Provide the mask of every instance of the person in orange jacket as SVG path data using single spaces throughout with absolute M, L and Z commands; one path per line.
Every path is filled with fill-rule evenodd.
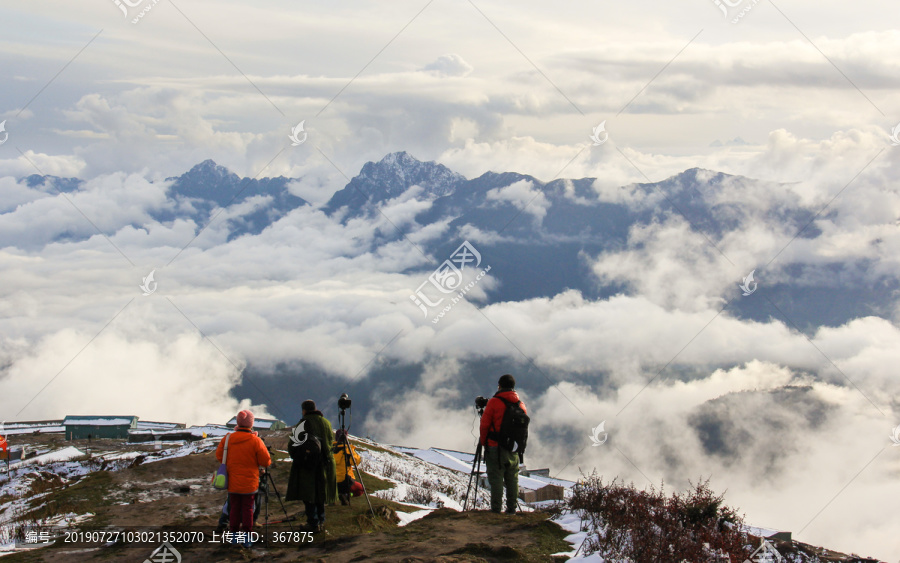
M 484 449 L 484 456 L 491 493 L 491 510 L 496 513 L 501 513 L 504 488 L 506 492 L 506 514 L 515 514 L 517 506 L 519 455 L 502 447 L 491 436 L 499 432 L 507 406 L 500 397 L 511 403 L 520 403 L 518 395 L 515 390 L 515 379 L 511 374 L 505 374 L 499 378 L 497 393 L 488 401 L 480 421 L 480 443 Z M 522 410 L 527 413 L 525 404 L 521 403 Z
M 221 464 L 223 458 L 226 440 L 228 440 L 228 453 L 225 461 L 228 475 L 228 492 L 230 532 L 235 533 L 240 531 L 251 532 L 253 525 L 253 512 L 256 493 L 259 487 L 259 468 L 271 466 L 271 457 L 264 443 L 252 429 L 254 422 L 254 415 L 248 410 L 242 410 L 236 415 L 237 424 L 236 431 L 222 438 L 216 450 L 216 457 Z M 244 547 L 251 547 L 249 537 L 244 543 Z

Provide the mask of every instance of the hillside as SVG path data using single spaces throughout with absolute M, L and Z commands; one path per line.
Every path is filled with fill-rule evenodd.
M 561 538 L 568 534 L 549 521 L 549 513 L 531 513 L 511 521 L 483 512 L 461 513 L 441 506 L 459 507 L 468 477 L 369 442 L 353 440 L 364 457 L 363 474 L 377 518 L 372 519 L 364 498 L 354 498 L 351 506 L 328 507 L 328 529 L 308 543 L 293 541 L 241 550 L 209 542 L 225 495 L 209 487 L 208 479 L 216 465 L 213 450 L 219 438 L 209 438 L 193 443 L 123 444 L 121 440 L 65 441 L 58 435 L 28 436 L 26 448 L 41 454 L 12 465 L 11 478 L 0 476 L 0 543 L 7 544 L 4 561 L 71 561 L 75 555 L 81 561 L 142 560 L 161 542 L 133 546 L 66 543 L 66 531 L 106 529 L 206 534 L 206 543 L 175 543 L 184 561 L 311 560 L 348 561 L 362 553 L 393 553 L 404 550 L 423 558 L 458 553 L 461 561 L 471 553 L 491 553 L 488 543 L 504 554 L 518 553 L 515 559 L 541 561 L 570 547 Z M 260 432 L 275 454 L 271 472 L 278 490 L 283 496 L 291 463 L 286 461 L 287 431 Z M 57 537 L 55 544 L 42 548 L 24 541 L 28 531 Z M 286 502 L 287 514 L 298 518 L 291 526 L 303 524 L 303 507 L 301 502 Z M 271 520 L 284 520 L 284 514 L 273 492 L 268 508 Z M 270 525 L 269 533 L 289 532 L 292 528 L 285 522 Z M 422 538 L 440 535 L 439 542 L 423 542 Z M 429 502 L 418 506 L 404 501 Z M 500 535 L 506 539 L 498 545 L 494 545 Z M 9 543 L 18 536 L 15 550 Z M 258 521 L 260 531 L 265 512 Z
M 450 456 L 447 452 L 388 447 L 357 438 L 352 441 L 364 457 L 361 467 L 376 517 L 372 517 L 364 498 L 355 498 L 350 506 L 332 506 L 327 511 L 327 531 L 308 537 L 286 534 L 303 521 L 303 503 L 287 502 L 284 506 L 288 515 L 298 519 L 286 524 L 282 507 L 273 492 L 268 507 L 270 544 L 241 550 L 212 540 L 224 494 L 209 487 L 208 479 L 216 464 L 214 453 L 217 436 L 193 442 L 127 444 L 118 439 L 65 441 L 60 434 L 17 435 L 16 442 L 31 452 L 24 462 L 13 463 L 0 488 L 0 541 L 5 562 L 36 562 L 144 560 L 161 544 L 159 532 L 191 536 L 195 542 L 172 542 L 185 563 L 203 561 L 565 561 L 578 550 L 577 560 L 618 561 L 596 537 L 613 537 L 616 519 L 608 513 L 598 520 L 585 510 L 572 511 L 549 501 L 526 507 L 517 516 L 495 515 L 485 510 L 486 490 L 479 490 L 479 511 L 460 512 L 469 475 L 420 458 Z M 813 563 L 871 561 L 775 538 L 770 541 L 789 561 Z M 279 493 L 284 493 L 290 466 L 286 453 L 288 430 L 259 432 L 274 453 L 271 473 Z M 145 542 L 105 542 L 91 532 L 152 533 Z M 644 506 L 652 496 L 620 486 L 615 494 L 631 494 L 630 506 Z M 762 538 L 744 533 L 739 540 L 748 553 Z M 589 479 L 575 498 L 583 500 L 592 491 Z M 26 538 L 41 537 L 55 539 L 48 545 L 29 543 Z M 625 534 L 635 539 L 640 522 Z M 257 530 L 261 532 L 266 512 L 262 510 Z M 459 458 L 443 465 L 466 465 Z M 603 533 L 598 536 L 596 522 L 602 522 Z M 78 533 L 87 534 L 86 541 L 78 542 Z M 593 546 L 597 554 L 583 556 Z

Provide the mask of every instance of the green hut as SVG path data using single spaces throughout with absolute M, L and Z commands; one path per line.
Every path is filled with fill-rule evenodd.
M 134 416 L 66 416 L 63 422 L 65 429 L 65 436 L 67 440 L 73 440 L 95 438 L 127 439 L 129 430 L 136 428 L 138 417 Z

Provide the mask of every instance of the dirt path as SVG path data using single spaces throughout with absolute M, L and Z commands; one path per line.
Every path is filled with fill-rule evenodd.
M 300 554 L 299 561 L 323 561 L 339 563 L 355 561 L 445 562 L 464 561 L 553 561 L 549 554 L 567 547 L 558 543 L 566 534 L 543 513 L 520 514 L 515 516 L 497 515 L 487 512 L 472 512 L 460 513 L 448 510 L 439 510 L 424 518 L 398 529 L 315 545 Z
M 565 561 L 566 558 L 552 558 L 553 553 L 571 549 L 562 539 L 566 534 L 543 513 L 520 514 L 515 516 L 497 515 L 485 512 L 460 513 L 443 509 L 404 527 L 390 529 L 382 532 L 332 539 L 317 533 L 314 542 L 295 547 L 255 547 L 248 549 L 213 544 L 178 546 L 182 563 L 218 562 L 231 563 L 254 561 L 279 563 L 296 561 L 337 563 L 360 562 L 424 563 L 429 562 L 507 562 L 511 561 L 540 562 Z M 11 562 L 36 561 L 58 563 L 73 561 L 97 562 L 120 561 L 142 562 L 150 556 L 151 548 L 86 549 L 52 548 L 9 557 Z

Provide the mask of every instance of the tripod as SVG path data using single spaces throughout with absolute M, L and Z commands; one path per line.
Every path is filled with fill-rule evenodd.
M 288 515 L 286 509 L 279 492 L 269 471 L 268 466 L 264 470 L 263 480 L 260 488 L 265 496 L 265 522 L 264 527 L 266 540 L 265 542 L 268 547 L 268 536 L 269 514 L 268 508 L 269 502 L 269 486 L 274 492 L 285 515 L 285 519 L 279 522 L 287 522 L 291 531 L 293 532 L 293 528 L 290 522 L 296 518 Z
M 468 502 L 473 483 L 475 484 L 475 492 L 471 508 L 474 509 L 477 507 L 477 500 L 479 484 L 479 479 L 482 472 L 480 471 L 481 467 L 483 448 L 479 440 L 473 461 L 472 469 L 470 473 L 468 485 L 466 494 L 464 498 L 463 511 L 467 510 Z M 484 410 L 484 406 L 475 406 L 479 419 L 483 416 Z
M 349 423 L 345 428 L 345 417 L 346 409 L 341 408 L 339 412 L 339 422 L 342 436 L 340 446 L 343 450 L 345 467 L 345 475 L 349 476 L 349 471 L 351 462 L 361 485 L 368 505 L 373 518 L 376 516 L 370 500 L 357 463 L 353 455 L 352 448 L 349 443 Z M 350 422 L 352 423 L 352 412 Z

